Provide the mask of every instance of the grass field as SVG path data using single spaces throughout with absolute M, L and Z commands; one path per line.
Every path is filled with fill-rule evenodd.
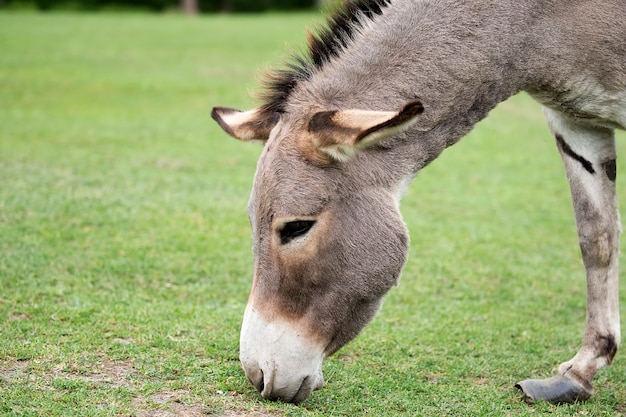
M 522 378 L 550 376 L 555 365 L 573 356 L 579 345 L 585 320 L 585 284 L 567 186 L 559 158 L 538 105 L 522 94 L 502 104 L 465 139 L 420 174 L 403 201 L 403 212 L 412 236 L 411 256 L 398 287 L 391 291 L 379 316 L 362 334 L 324 364 L 326 386 L 299 407 L 263 401 L 244 377 L 238 361 L 238 331 L 250 284 L 251 268 L 250 234 L 245 209 L 259 147 L 229 140 L 209 118 L 211 105 L 247 108 L 255 104 L 249 97 L 263 68 L 279 63 L 286 50 L 301 48 L 305 28 L 319 18 L 312 14 L 186 18 L 174 15 L 97 15 L 0 13 L 0 416 L 361 416 L 613 416 L 626 414 L 626 362 L 622 354 L 595 378 L 597 393 L 589 402 L 571 405 L 525 404 L 512 385 Z M 620 155 L 626 154 L 626 138 L 620 134 Z M 619 181 L 624 208 L 626 191 Z M 617 172 L 626 172 L 621 158 Z

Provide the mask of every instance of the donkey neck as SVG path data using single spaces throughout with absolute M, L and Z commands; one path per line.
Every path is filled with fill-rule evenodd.
M 397 147 L 399 158 L 403 159 L 407 152 L 412 154 L 411 172 L 415 172 L 438 156 L 445 148 L 455 143 L 500 102 L 526 87 L 528 74 L 523 65 L 525 55 L 523 35 L 525 22 L 516 7 L 505 2 L 478 1 L 470 2 L 393 0 L 389 6 L 383 8 L 383 13 L 367 21 L 362 28 L 336 57 L 317 69 L 294 93 L 291 101 L 302 107 L 318 106 L 325 109 L 360 108 L 376 110 L 392 110 L 417 97 L 423 101 L 425 110 L 422 118 L 407 136 L 416 140 L 407 140 L 407 145 Z

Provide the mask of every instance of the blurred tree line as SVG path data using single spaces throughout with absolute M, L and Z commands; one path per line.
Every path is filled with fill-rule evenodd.
M 257 12 L 273 10 L 295 10 L 308 9 L 325 4 L 329 0 L 0 0 L 0 7 L 5 6 L 9 7 L 34 6 L 41 10 L 63 9 L 96 10 L 109 8 L 132 9 L 141 9 L 155 11 L 162 11 L 174 9 L 179 9 L 191 14 L 202 12 Z

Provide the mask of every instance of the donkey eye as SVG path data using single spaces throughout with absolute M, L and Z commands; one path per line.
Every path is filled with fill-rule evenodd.
M 283 227 L 280 231 L 280 243 L 284 245 L 288 243 L 295 238 L 302 236 L 309 232 L 309 231 L 316 222 L 313 220 L 298 220 L 285 223 Z

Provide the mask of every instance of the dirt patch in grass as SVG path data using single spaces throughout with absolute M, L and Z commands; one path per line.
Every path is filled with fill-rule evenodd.
M 186 417 L 198 417 L 208 415 L 208 410 L 194 399 L 190 392 L 186 390 L 180 390 L 166 391 L 168 390 L 159 392 L 148 397 L 137 397 L 133 399 L 132 404 L 137 410 L 137 417 L 173 417 L 177 416 Z
M 202 404 L 201 400 L 186 390 L 164 390 L 148 396 L 135 396 L 130 404 L 136 409 L 136 417 L 198 417 L 208 415 L 208 410 Z M 135 371 L 131 360 L 120 361 L 103 360 L 94 372 L 86 374 L 75 374 L 71 372 L 62 372 L 55 377 L 64 377 L 72 379 L 77 379 L 97 385 L 103 384 L 111 388 L 126 388 L 132 391 L 135 388 L 131 378 Z
M 129 360 L 120 362 L 108 361 L 101 363 L 95 372 L 84 375 L 76 375 L 77 378 L 89 383 L 98 384 L 105 384 L 113 388 L 123 387 L 126 388 L 132 388 L 132 384 L 129 378 L 134 372 L 131 362 Z
M 223 413 L 218 415 L 218 417 L 278 417 L 282 416 L 282 414 L 271 412 L 250 411 L 246 410 L 228 410 Z
M 10 382 L 14 379 L 18 378 L 25 374 L 30 362 L 29 360 L 19 360 L 15 362 L 7 363 L 0 364 L 0 380 L 4 380 Z
M 174 390 L 170 391 L 162 391 L 152 395 L 147 398 L 135 398 L 132 403 L 137 410 L 137 417 L 198 417 L 202 416 L 227 417 L 283 417 L 282 413 L 265 410 L 247 410 L 239 407 L 233 406 L 226 410 L 217 412 L 211 410 L 205 406 L 199 405 L 200 401 L 194 398 L 193 394 L 186 390 Z
M 122 387 L 132 389 L 132 383 L 129 378 L 134 372 L 131 360 L 119 361 L 103 360 L 97 367 L 89 372 L 81 371 L 75 365 L 61 364 L 56 365 L 51 369 L 44 373 L 35 372 L 30 368 L 38 366 L 34 361 L 30 360 L 20 360 L 0 364 L 0 378 L 8 382 L 18 382 L 26 379 L 39 380 L 40 385 L 48 387 L 53 379 L 58 379 L 77 380 L 96 385 L 104 384 L 110 388 L 117 388 Z

